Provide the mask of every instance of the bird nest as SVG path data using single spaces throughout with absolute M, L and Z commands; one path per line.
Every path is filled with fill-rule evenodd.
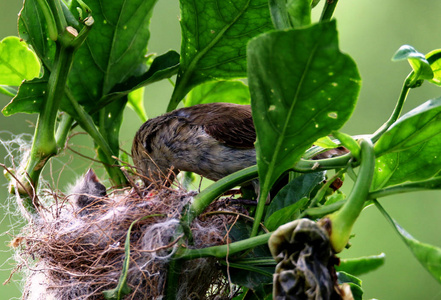
M 230 205 L 224 200 L 215 201 L 207 210 L 212 211 L 229 211 L 229 214 L 216 213 L 203 215 L 192 222 L 191 226 L 193 238 L 191 245 L 176 236 L 180 218 L 184 209 L 192 200 L 195 193 L 177 189 L 165 189 L 142 196 L 133 189 L 115 190 L 107 196 L 99 198 L 84 207 L 76 206 L 71 199 L 76 195 L 65 196 L 63 201 L 52 201 L 53 204 L 40 207 L 39 217 L 23 229 L 21 236 L 14 240 L 21 266 L 27 273 L 24 294 L 24 299 L 104 299 L 103 292 L 117 286 L 124 268 L 124 263 L 126 256 L 125 242 L 130 228 L 130 256 L 126 280 L 131 292 L 122 299 L 159 299 L 164 295 L 168 266 L 177 247 L 200 248 L 228 243 L 227 230 L 237 218 L 230 213 L 239 212 L 244 213 L 243 208 Z M 180 299 L 222 299 L 230 288 L 229 284 L 214 258 L 201 258 L 185 262 L 181 272 L 178 295 Z

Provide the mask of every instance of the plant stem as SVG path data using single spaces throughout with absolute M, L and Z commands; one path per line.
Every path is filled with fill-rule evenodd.
M 57 26 L 54 16 L 50 7 L 47 1 L 45 0 L 37 0 L 37 2 L 39 6 L 42 11 L 47 24 L 48 33 L 51 40 L 56 41 L 58 37 L 58 33 Z
M 47 88 L 47 95 L 38 118 L 34 136 L 29 160 L 26 167 L 26 172 L 29 176 L 30 182 L 26 183 L 37 187 L 39 176 L 46 162 L 49 158 L 57 153 L 58 149 L 55 137 L 55 125 L 59 106 L 63 96 L 68 74 L 73 60 L 73 48 L 58 47 L 54 67 L 50 75 Z M 25 192 L 19 190 L 20 193 Z
M 360 139 L 361 155 L 361 161 L 359 173 L 351 192 L 342 208 L 325 218 L 322 222 L 330 221 L 330 241 L 333 248 L 337 253 L 342 251 L 346 245 L 349 239 L 353 225 L 364 207 L 373 178 L 375 163 L 375 155 L 372 143 L 370 140 Z
M 192 259 L 204 257 L 210 257 L 223 258 L 228 255 L 232 255 L 239 252 L 254 248 L 255 247 L 267 243 L 272 233 L 268 233 L 257 236 L 249 238 L 225 245 L 209 247 L 200 249 L 196 249 L 180 248 L 174 257 L 181 259 Z
M 392 114 L 386 122 L 373 134 L 372 141 L 374 143 L 383 135 L 398 118 L 400 116 L 403 106 L 408 94 L 411 87 L 408 84 L 408 80 L 409 82 L 410 74 L 405 80 L 403 84 L 399 99 L 398 100 L 396 105 Z
M 221 195 L 226 191 L 240 184 L 248 181 L 257 177 L 257 166 L 255 165 L 244 169 L 225 177 L 214 183 L 197 195 L 195 197 L 186 214 L 181 218 L 181 223 L 188 225 L 200 214 L 204 211 L 206 207 L 212 203 L 215 199 Z
M 70 91 L 66 89 L 66 95 L 75 114 L 74 118 L 78 123 L 92 138 L 96 144 L 100 149 L 101 153 L 100 157 L 105 165 L 105 167 L 107 163 L 106 171 L 108 167 L 111 170 L 109 174 L 112 180 L 115 185 L 124 185 L 128 182 L 122 171 L 117 167 L 112 167 L 112 165 L 118 165 L 117 161 L 111 157 L 115 155 L 106 141 L 100 132 L 96 127 L 91 116 L 83 109 L 74 98 Z
M 72 126 L 73 120 L 73 118 L 68 114 L 64 113 L 61 117 L 61 121 L 59 123 L 55 134 L 55 138 L 58 150 L 64 148 L 65 144 L 66 144 L 67 136 Z
M 261 186 L 260 193 L 258 198 L 258 202 L 255 213 L 253 225 L 250 237 L 254 237 L 257 235 L 263 215 L 264 211 L 265 204 L 270 190 L 269 182 L 270 181 L 266 180 L 265 185 Z
M 326 0 L 322 13 L 320 19 L 321 22 L 330 20 L 332 17 L 336 7 L 338 0 Z
M 388 196 L 402 193 L 418 191 L 434 189 L 441 189 L 441 178 L 437 177 L 438 178 L 432 178 L 427 180 L 415 182 L 401 184 L 374 191 L 368 194 L 368 199 L 375 199 Z

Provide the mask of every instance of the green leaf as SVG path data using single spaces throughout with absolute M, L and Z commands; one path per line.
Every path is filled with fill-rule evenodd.
M 381 137 L 375 145 L 375 150 L 377 157 L 387 153 L 401 151 L 405 150 L 430 139 L 434 136 L 441 133 L 441 98 L 430 100 L 417 107 L 404 115 L 393 124 Z
M 265 220 L 265 227 L 270 231 L 274 231 L 280 226 L 294 220 L 298 217 L 300 210 L 305 207 L 309 200 L 307 197 L 303 197 L 294 203 L 272 213 L 270 217 Z
M 100 105 L 94 109 L 102 107 L 113 101 L 117 100 L 131 92 L 142 87 L 164 79 L 169 78 L 177 73 L 179 65 L 179 54 L 172 50 L 159 56 L 155 57 L 148 70 L 144 73 L 138 76 L 131 77 L 122 83 L 116 85 L 109 94 L 105 95 L 100 101 Z
M 339 284 L 347 283 L 350 286 L 353 297 L 354 300 L 362 300 L 363 292 L 361 285 L 362 283 L 360 279 L 350 274 L 343 272 L 338 272 L 337 275 Z
M 287 0 L 286 2 L 288 14 L 289 14 L 291 21 L 292 24 L 294 28 L 310 25 L 311 23 L 311 8 L 312 0 Z
M 280 175 L 293 166 L 307 149 L 318 139 L 341 127 L 349 118 L 354 108 L 360 87 L 360 77 L 354 61 L 348 56 L 339 51 L 337 33 L 335 21 L 321 23 L 307 28 L 273 32 L 264 34 L 252 40 L 248 47 L 248 68 L 252 110 L 257 135 L 256 150 L 261 189 L 267 191 Z
M 269 0 L 269 4 L 271 16 L 272 21 L 276 29 L 286 29 L 291 28 L 291 24 L 289 16 L 286 5 L 286 0 Z
M 19 88 L 17 93 L 10 103 L 3 108 L 2 112 L 5 116 L 9 116 L 18 113 L 26 113 L 31 114 L 40 112 L 42 104 L 45 98 L 49 76 L 49 71 L 44 67 L 44 72 L 42 78 L 36 78 L 30 81 L 26 81 L 21 84 Z
M 133 91 L 128 94 L 128 106 L 134 111 L 135 111 L 138 116 L 141 120 L 142 122 L 146 122 L 148 118 L 148 117 L 143 104 L 144 94 L 144 88 L 140 88 L 138 89 Z
M 299 210 L 303 208 L 307 203 L 310 197 L 311 192 L 321 183 L 325 180 L 324 172 L 313 172 L 315 173 L 304 174 L 295 178 L 282 188 L 273 200 L 268 208 L 264 224 L 271 231 L 276 230 L 281 225 L 294 220 L 298 215 Z
M 335 267 L 337 271 L 343 271 L 350 274 L 357 276 L 368 273 L 377 269 L 384 264 L 386 257 L 384 253 L 379 254 L 381 255 L 368 256 L 356 258 L 345 259 L 341 259 L 339 265 Z
M 35 52 L 42 62 L 45 67 L 51 70 L 54 61 L 55 53 L 55 42 L 49 38 L 46 20 L 41 9 L 36 0 L 26 0 L 21 11 L 20 12 L 18 22 L 18 26 L 19 36 L 29 44 L 30 44 Z
M 101 0 L 88 0 L 87 4 L 93 12 L 94 24 L 84 44 L 76 52 L 68 84 L 75 98 L 81 104 L 86 107 L 86 111 L 91 111 L 96 107 L 99 100 L 110 92 L 116 84 L 124 82 L 133 76 L 139 76 L 145 72 L 147 68 L 146 61 L 147 44 L 150 36 L 149 26 L 152 10 L 157 0 L 121 0 L 107 1 L 104 6 Z M 75 0 L 70 7 L 77 16 L 75 9 L 78 5 Z
M 376 168 L 373 185 L 373 189 L 377 189 L 406 182 L 421 181 L 437 175 L 441 169 L 441 157 L 438 150 L 441 145 L 441 128 L 440 124 L 441 112 L 441 98 L 439 98 L 425 103 L 406 114 L 402 117 L 380 138 L 375 146 L 375 150 L 378 157 L 376 163 Z
M 1 93 L 8 96 L 13 97 L 15 97 L 18 91 L 12 87 L 1 85 L 0 86 L 0 93 Z
M 246 45 L 249 39 L 261 33 L 272 29 L 267 0 L 250 0 L 220 1 L 202 0 L 198 1 L 186 0 L 181 0 L 181 26 L 182 32 L 181 55 L 181 64 L 174 92 L 167 111 L 175 109 L 184 96 L 195 86 L 206 81 L 217 79 L 229 79 L 246 77 Z
M 132 222 L 127 232 L 125 243 L 125 255 L 123 265 L 117 287 L 113 289 L 104 291 L 103 292 L 105 299 L 117 300 L 122 299 L 122 297 L 130 293 L 131 291 L 130 287 L 127 284 L 127 277 L 129 269 L 130 257 L 130 236 L 133 225 L 139 221 L 139 219 Z
M 25 80 L 30 80 L 40 75 L 40 64 L 38 59 L 34 52 L 28 48 L 27 44 L 16 37 L 11 36 L 3 39 L 0 43 L 0 84 L 14 86 L 18 86 Z
M 405 243 L 417 259 L 438 282 L 441 283 L 441 249 L 432 245 L 420 242 L 414 238 L 406 231 L 392 218 L 389 215 L 380 204 L 376 199 L 374 202 L 376 206 L 395 229 Z
M 215 81 L 202 84 L 197 86 L 191 90 L 184 101 L 184 106 L 191 106 L 204 103 L 225 102 L 240 104 L 250 104 L 250 97 L 249 90 L 247 85 L 240 81 Z
M 393 56 L 392 61 L 398 61 L 407 60 L 411 66 L 413 70 L 413 74 L 409 80 L 413 83 L 415 83 L 420 80 L 428 80 L 432 79 L 434 75 L 431 67 L 425 56 L 417 51 L 410 45 L 402 45 Z
M 320 138 L 316 141 L 314 143 L 315 146 L 318 146 L 324 149 L 331 149 L 336 148 L 340 145 L 337 144 L 333 141 L 327 136 Z
M 428 80 L 431 82 L 439 86 L 441 86 L 441 49 L 436 49 L 426 54 L 426 58 L 429 63 L 434 75 L 432 79 Z

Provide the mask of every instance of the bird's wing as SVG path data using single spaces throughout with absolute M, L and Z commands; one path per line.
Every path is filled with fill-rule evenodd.
M 251 113 L 251 109 L 249 105 L 238 105 L 227 103 L 212 103 L 216 107 L 212 107 L 210 112 L 206 114 L 202 124 L 206 132 L 215 139 L 227 146 L 239 148 L 254 148 L 254 143 L 256 139 L 256 135 Z

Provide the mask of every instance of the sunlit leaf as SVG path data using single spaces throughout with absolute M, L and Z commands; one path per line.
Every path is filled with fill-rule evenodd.
M 333 141 L 327 136 L 320 138 L 316 141 L 315 140 L 314 145 L 318 146 L 325 149 L 329 149 L 338 148 L 336 147 L 340 146 Z
M 250 104 L 250 97 L 249 90 L 247 85 L 240 81 L 215 81 L 202 84 L 197 86 L 191 90 L 184 101 L 184 106 L 191 106 L 204 103 L 225 102 L 240 104 Z
M 431 82 L 439 86 L 441 85 L 441 49 L 437 49 L 432 51 L 427 54 L 426 53 L 426 58 L 430 65 L 432 69 L 434 75 L 432 79 L 428 80 Z
M 143 104 L 144 92 L 144 88 L 140 88 L 129 93 L 128 96 L 128 106 L 134 111 L 135 111 L 138 116 L 141 120 L 142 122 L 146 122 L 148 118 Z
M 30 50 L 25 42 L 16 37 L 11 36 L 3 39 L 0 43 L 0 84 L 3 85 L 18 86 L 25 80 L 30 80 L 40 75 L 40 64 L 38 59 L 34 52 Z
M 376 206 L 391 224 L 414 255 L 427 271 L 441 284 L 441 249 L 432 245 L 420 242 L 414 238 L 392 218 L 389 215 L 379 203 L 375 201 Z
M 336 268 L 337 271 L 343 271 L 350 274 L 357 276 L 368 273 L 377 269 L 385 263 L 386 254 L 382 253 L 380 255 L 368 256 L 356 258 L 340 259 L 340 264 Z
M 415 82 L 419 80 L 428 80 L 432 79 L 434 75 L 429 63 L 424 55 L 415 50 L 412 46 L 408 45 L 402 45 L 393 56 L 392 61 L 396 61 L 407 60 L 411 66 L 414 72 L 411 81 Z
M 289 169 L 316 140 L 341 127 L 349 118 L 354 108 L 360 87 L 360 77 L 354 61 L 348 56 L 339 51 L 337 34 L 335 21 L 321 23 L 307 28 L 266 33 L 252 40 L 248 47 L 248 68 L 253 116 L 257 134 L 256 151 L 261 187 L 268 189 L 282 173 Z
M 169 111 L 175 109 L 184 96 L 195 86 L 205 81 L 216 79 L 229 79 L 246 77 L 246 44 L 249 39 L 272 28 L 267 0 L 250 0 L 220 1 L 202 0 L 198 1 L 180 0 L 181 10 L 181 26 L 182 32 L 181 55 L 181 64 L 173 96 L 168 108 Z

